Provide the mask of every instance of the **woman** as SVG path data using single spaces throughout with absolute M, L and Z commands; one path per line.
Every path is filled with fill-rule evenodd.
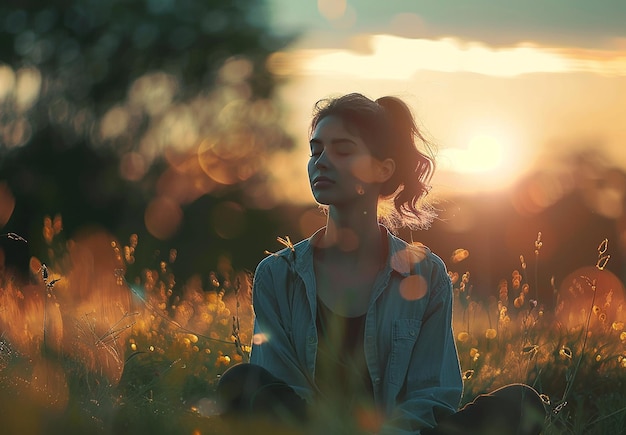
M 350 415 L 368 415 L 366 429 L 383 434 L 415 434 L 447 430 L 440 433 L 469 433 L 466 418 L 460 427 L 453 420 L 463 418 L 463 412 L 457 413 L 462 391 L 462 380 L 452 329 L 452 287 L 444 263 L 426 247 L 406 243 L 389 232 L 381 221 L 389 227 L 427 227 L 433 217 L 432 209 L 423 203 L 434 166 L 433 160 L 417 149 L 416 140 L 426 145 L 406 104 L 396 97 L 385 97 L 373 101 L 358 93 L 317 102 L 311 125 L 308 171 L 311 188 L 317 202 L 327 207 L 327 225 L 309 238 L 268 257 L 259 264 L 254 278 L 253 303 L 256 317 L 250 365 L 237 366 L 224 374 L 219 390 L 222 404 L 227 411 L 287 414 L 304 421 L 310 407 L 317 403 L 341 403 Z M 370 418 L 379 412 L 383 419 Z M 527 387 L 518 387 L 524 396 Z M 478 402 L 473 408 L 483 411 Z

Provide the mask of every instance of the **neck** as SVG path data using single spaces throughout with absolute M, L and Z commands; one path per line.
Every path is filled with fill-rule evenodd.
M 343 210 L 332 205 L 329 209 L 327 224 L 322 240 L 324 246 L 340 253 L 355 255 L 359 258 L 362 254 L 370 257 L 373 252 L 381 252 L 382 244 L 378 222 L 377 215 L 376 205 L 368 207 L 353 207 L 347 210 Z

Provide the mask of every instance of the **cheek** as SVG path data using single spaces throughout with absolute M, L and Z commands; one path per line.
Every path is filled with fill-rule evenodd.
M 372 183 L 376 181 L 375 174 L 373 157 L 369 156 L 357 156 L 353 162 L 351 162 L 350 168 L 352 175 L 360 181 L 364 183 Z

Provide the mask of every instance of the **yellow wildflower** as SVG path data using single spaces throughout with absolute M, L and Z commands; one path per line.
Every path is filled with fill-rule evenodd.
M 466 342 L 469 338 L 469 336 L 468 332 L 462 331 L 457 336 L 457 340 L 462 343 Z
M 457 283 L 459 278 L 459 274 L 457 272 L 453 272 L 449 271 L 448 274 L 451 280 L 452 284 L 456 284 Z
M 600 313 L 600 307 L 596 305 L 595 306 L 594 304 L 592 309 L 594 314 L 597 315 Z
M 496 329 L 490 328 L 485 331 L 485 337 L 488 339 L 492 339 L 496 338 L 497 334 L 497 333 Z
M 458 263 L 464 260 L 469 257 L 469 251 L 465 249 L 456 249 L 453 253 L 451 259 L 452 263 Z

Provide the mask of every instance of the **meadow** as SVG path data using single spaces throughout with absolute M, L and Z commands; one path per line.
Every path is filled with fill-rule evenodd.
M 252 337 L 251 273 L 234 270 L 227 257 L 183 283 L 176 283 L 176 249 L 154 255 L 154 264 L 131 274 L 140 242 L 135 234 L 122 244 L 105 232 L 95 232 L 70 240 L 63 239 L 61 217 L 45 219 L 43 231 L 47 252 L 30 260 L 30 278 L 20 278 L 4 267 L 0 271 L 0 407 L 3 411 L 3 433 L 181 434 L 268 433 L 372 433 L 379 422 L 375 413 L 366 411 L 347 416 L 337 404 L 326 404 L 313 411 L 319 416 L 309 428 L 278 427 L 270 421 L 225 422 L 216 417 L 214 390 L 219 376 L 226 368 L 248 359 Z M 491 297 L 478 300 L 473 297 L 471 271 L 462 270 L 464 258 L 471 254 L 462 248 L 454 252 L 448 264 L 455 294 L 454 329 L 465 384 L 463 404 L 479 395 L 511 382 L 525 382 L 539 390 L 548 412 L 544 434 L 585 434 L 626 433 L 626 338 L 623 284 L 605 267 L 610 260 L 609 240 L 599 240 L 597 263 L 574 273 L 562 283 L 551 282 L 550 301 L 540 296 L 535 270 L 541 259 L 542 242 L 540 233 L 526 257 L 511 252 L 512 275 L 503 278 Z M 2 234 L 18 243 L 27 243 L 19 234 Z

